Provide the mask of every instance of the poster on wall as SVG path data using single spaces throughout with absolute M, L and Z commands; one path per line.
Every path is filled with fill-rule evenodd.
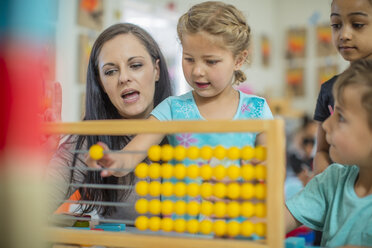
M 320 66 L 318 69 L 318 88 L 320 89 L 321 84 L 322 84 L 328 80 L 330 79 L 337 74 L 338 74 L 338 66 L 336 65 L 328 65 L 326 66 Z
M 316 30 L 317 44 L 316 42 L 317 50 L 317 56 L 320 57 L 329 56 L 337 54 L 337 52 L 332 42 L 332 34 L 331 27 L 328 25 L 325 24 L 317 26 Z
M 304 68 L 302 67 L 299 67 L 295 68 L 287 68 L 286 75 L 287 88 L 287 92 L 289 96 L 300 97 L 304 96 Z
M 286 58 L 289 59 L 299 58 L 303 58 L 305 57 L 306 43 L 306 29 L 304 28 L 296 28 L 294 29 L 290 29 L 287 31 Z
M 87 70 L 89 61 L 89 57 L 94 43 L 94 38 L 90 37 L 89 35 L 81 34 L 79 36 L 79 41 L 78 39 L 79 44 L 78 49 L 79 53 L 78 64 L 79 62 L 78 73 L 78 82 L 81 83 L 85 83 L 86 81 Z
M 103 12 L 104 14 L 102 0 L 79 0 L 78 3 L 79 4 L 78 9 L 78 25 L 99 31 L 102 30 L 103 26 Z
M 261 52 L 262 64 L 264 67 L 268 67 L 270 64 L 271 47 L 269 39 L 266 35 L 262 35 L 261 38 Z

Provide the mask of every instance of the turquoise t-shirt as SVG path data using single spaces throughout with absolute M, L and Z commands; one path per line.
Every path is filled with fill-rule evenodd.
M 233 146 L 242 147 L 246 145 L 254 146 L 257 133 L 186 133 L 170 135 L 169 134 L 168 139 L 172 146 L 181 145 L 186 147 L 193 146 L 201 147 L 207 145 L 214 147 L 218 145 L 222 145 L 227 148 Z M 161 121 L 180 120 L 204 120 L 199 111 L 193 96 L 192 91 L 180 96 L 172 96 L 167 98 L 154 109 L 151 114 L 159 120 Z M 252 95 L 248 95 L 238 90 L 239 94 L 239 105 L 233 120 L 248 119 L 272 119 L 273 117 L 267 103 L 263 98 Z
M 287 207 L 294 217 L 300 222 L 313 229 L 323 231 L 321 246 L 330 247 L 334 247 L 344 245 L 372 245 L 372 195 L 361 198 L 356 195 L 354 188 L 355 182 L 360 169 L 356 166 L 345 166 L 338 164 L 332 164 L 322 173 L 318 175 L 306 185 L 304 189 L 286 202 Z

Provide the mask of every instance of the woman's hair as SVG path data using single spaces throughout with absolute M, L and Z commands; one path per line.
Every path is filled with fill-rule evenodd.
M 362 86 L 364 91 L 361 96 L 361 103 L 367 113 L 368 123 L 371 130 L 372 128 L 372 59 L 359 59 L 361 60 L 354 61 L 347 70 L 344 71 L 338 78 L 333 88 L 333 94 L 335 98 L 338 101 L 342 103 L 344 99 L 343 98 L 343 93 L 346 87 L 351 86 Z
M 194 5 L 189 10 L 179 18 L 177 29 L 178 36 L 182 44 L 183 35 L 194 34 L 200 32 L 205 32 L 209 34 L 222 37 L 225 46 L 232 52 L 235 57 L 245 50 L 248 50 L 250 41 L 250 28 L 242 12 L 237 9 L 232 5 L 216 1 L 209 1 Z M 235 79 L 234 83 L 246 81 L 245 73 L 238 69 L 235 73 Z M 246 58 L 246 62 L 248 62 Z
M 123 118 L 118 112 L 103 89 L 99 76 L 98 63 L 98 57 L 103 46 L 106 42 L 119 35 L 126 34 L 134 35 L 143 44 L 150 56 L 154 65 L 158 59 L 160 71 L 159 79 L 155 86 L 154 103 L 155 107 L 172 93 L 170 81 L 165 58 L 155 40 L 143 29 L 133 24 L 125 23 L 121 23 L 110 26 L 99 35 L 94 44 L 90 55 L 87 73 L 85 111 L 84 120 L 94 120 L 121 119 Z M 129 143 L 132 137 L 124 136 L 78 136 L 76 140 L 68 139 L 72 142 L 76 142 L 76 150 L 82 149 L 83 145 L 91 146 L 99 141 L 106 143 L 111 150 L 120 150 Z M 79 188 L 82 200 L 97 201 L 118 201 L 118 197 L 117 190 L 86 188 Z M 89 171 L 84 178 L 84 183 L 105 184 L 118 184 L 118 178 L 113 176 L 105 178 L 101 177 L 99 172 L 95 172 Z M 115 207 L 87 205 L 82 207 L 83 212 L 89 212 L 95 209 L 102 215 L 110 215 L 115 211 Z M 122 179 L 125 184 L 133 185 L 134 177 L 133 171 Z M 82 160 L 75 154 L 72 162 L 72 166 L 76 165 L 77 160 Z M 127 190 L 123 192 L 124 199 L 128 196 L 131 190 Z M 74 182 L 74 174 L 72 171 L 71 182 Z

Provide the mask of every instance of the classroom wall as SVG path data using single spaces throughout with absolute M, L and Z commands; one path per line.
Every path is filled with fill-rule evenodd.
M 308 32 L 307 55 L 305 59 L 298 62 L 304 65 L 305 71 L 305 85 L 306 93 L 304 97 L 291 99 L 293 107 L 306 112 L 312 116 L 319 88 L 316 84 L 317 68 L 320 64 L 331 63 L 340 64 L 340 71 L 344 69 L 347 64 L 338 56 L 320 59 L 315 56 L 315 24 L 329 22 L 330 0 L 245 0 L 231 0 L 226 2 L 233 4 L 243 11 L 252 30 L 252 64 L 245 69 L 247 77 L 247 84 L 253 89 L 254 93 L 269 98 L 278 98 L 286 96 L 285 71 L 287 64 L 285 57 L 286 33 L 287 28 L 306 26 Z M 56 59 L 56 80 L 62 83 L 63 91 L 63 98 L 62 121 L 78 121 L 81 117 L 81 97 L 85 89 L 85 85 L 77 81 L 78 66 L 78 35 L 84 33 L 94 37 L 99 33 L 77 25 L 76 19 L 78 4 L 76 0 L 61 0 L 59 4 L 59 13 L 56 31 L 56 43 L 57 48 Z M 104 28 L 116 22 L 125 20 L 125 16 L 118 18 L 115 14 L 118 8 L 128 6 L 139 5 L 138 9 L 150 8 L 150 11 L 155 12 L 173 2 L 175 7 L 172 13 L 167 12 L 175 24 L 177 18 L 194 4 L 202 1 L 192 0 L 187 1 L 179 0 L 170 1 L 166 0 L 104 0 Z M 260 56 L 260 39 L 262 35 L 267 35 L 271 42 L 271 60 L 269 68 L 262 66 L 262 60 Z M 186 84 L 180 71 L 175 80 L 180 85 Z M 153 34 L 156 40 L 161 43 L 162 34 Z M 166 48 L 160 44 L 165 54 L 167 54 Z

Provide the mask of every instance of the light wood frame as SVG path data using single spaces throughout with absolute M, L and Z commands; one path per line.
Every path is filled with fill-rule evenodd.
M 171 246 L 172 247 L 209 247 L 220 248 L 225 247 L 244 248 L 248 247 L 257 248 L 280 248 L 284 247 L 284 187 L 285 165 L 285 144 L 284 125 L 283 120 L 245 120 L 223 121 L 172 121 L 164 122 L 144 120 L 108 120 L 106 121 L 88 121 L 72 123 L 54 123 L 46 124 L 44 128 L 48 133 L 106 135 L 123 135 L 143 133 L 165 133 L 163 134 L 190 132 L 204 133 L 235 132 L 266 132 L 267 156 L 267 195 L 266 199 L 267 209 L 267 234 L 265 240 L 255 241 L 251 241 L 228 239 L 210 239 L 183 237 L 161 236 L 124 232 L 110 232 L 79 230 L 60 228 L 48 228 L 48 241 L 53 243 L 95 245 L 113 247 L 150 247 L 154 248 Z

